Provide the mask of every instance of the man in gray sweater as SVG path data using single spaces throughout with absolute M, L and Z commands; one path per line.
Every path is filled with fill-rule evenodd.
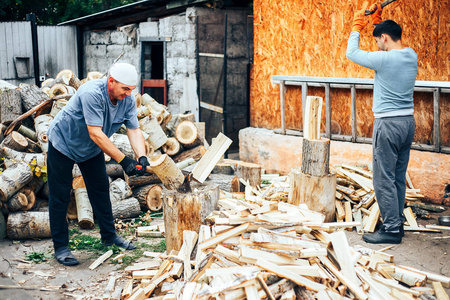
M 371 7 L 372 12 L 376 8 L 376 12 L 371 16 L 374 26 L 373 35 L 380 51 L 371 52 L 359 50 L 359 41 L 360 33 L 368 22 L 364 20 L 364 9 L 355 13 L 352 29 L 348 42 L 346 55 L 348 59 L 362 66 L 375 71 L 373 99 L 373 110 L 375 118 L 372 140 L 373 156 L 373 182 L 376 196 L 383 222 L 381 227 L 375 234 L 365 234 L 362 239 L 369 243 L 383 243 L 396 244 L 401 243 L 404 234 L 403 227 L 404 218 L 403 214 L 406 186 L 406 172 L 409 160 L 410 150 L 415 130 L 413 94 L 417 72 L 417 55 L 414 50 L 403 46 L 401 41 L 402 29 L 397 23 L 391 20 L 381 21 L 381 6 L 378 4 Z

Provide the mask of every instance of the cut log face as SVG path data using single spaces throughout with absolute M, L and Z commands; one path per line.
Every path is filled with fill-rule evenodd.
M 24 108 L 25 111 L 28 111 L 35 107 L 42 102 L 49 99 L 48 95 L 39 88 L 38 86 L 34 85 L 26 85 L 20 87 L 20 92 L 22 100 L 22 104 Z
M 32 188 L 27 186 L 24 186 L 19 192 L 23 194 L 27 199 L 27 205 L 20 210 L 25 211 L 29 211 L 33 209 L 35 207 L 36 203 L 36 195 Z
M 14 162 L 4 171 L 0 175 L 0 201 L 5 202 L 14 194 L 25 185 L 32 180 L 33 174 L 30 167 L 26 163 L 20 162 Z
M 162 188 L 160 185 L 154 184 L 135 188 L 133 190 L 133 195 L 137 198 L 139 202 L 141 207 L 145 210 L 157 211 L 162 208 L 162 204 L 161 195 Z
M 162 147 L 162 150 L 167 154 L 171 156 L 175 155 L 179 153 L 181 149 L 181 146 L 177 139 L 173 137 L 169 137 L 167 141 Z
M 113 217 L 114 219 L 119 218 L 133 218 L 138 216 L 141 212 L 139 201 L 135 198 L 126 198 L 128 199 L 123 199 L 123 200 L 112 203 L 112 209 Z
M 29 212 L 16 212 L 9 214 L 7 222 L 7 235 L 9 239 L 17 239 L 40 238 L 50 238 L 51 236 L 49 217 L 49 212 L 37 212 L 31 211 Z
M 310 139 L 303 138 L 302 153 L 302 171 L 303 173 L 315 176 L 324 176 L 329 174 L 330 145 L 330 140 L 328 139 L 308 140 Z
M 12 133 L 5 137 L 1 144 L 2 147 L 5 146 L 17 151 L 22 151 L 28 146 L 28 142 L 26 138 L 23 135 L 16 131 L 13 131 Z
M 27 196 L 20 192 L 18 192 L 8 199 L 6 203 L 6 207 L 9 212 L 14 212 L 19 210 L 23 210 L 28 204 L 28 201 Z
M 19 117 L 22 113 L 22 107 L 20 90 L 16 89 L 14 90 L 6 90 L 0 94 L 0 120 L 1 124 L 8 125 Z
M 158 156 L 152 156 L 150 159 L 150 166 L 155 173 L 161 180 L 164 185 L 167 189 L 176 190 L 184 181 L 184 177 L 181 171 L 174 162 L 167 154 L 165 154 Z
M 77 211 L 78 219 L 78 223 L 81 228 L 89 229 L 94 227 L 94 220 L 92 207 L 89 200 L 86 188 L 79 188 L 75 190 L 75 196 Z
M 219 186 L 215 184 L 201 185 L 193 182 L 192 187 L 193 192 L 183 194 L 173 190 L 163 189 L 161 193 L 163 204 L 165 231 L 167 249 L 167 253 L 173 250 L 179 251 L 183 242 L 183 235 L 181 233 L 185 230 L 189 230 L 199 232 L 200 227 L 204 222 L 206 217 L 217 208 L 217 204 L 220 196 Z
M 38 141 L 42 149 L 43 154 L 48 152 L 48 139 L 47 132 L 53 119 L 52 115 L 46 114 L 42 114 L 44 115 L 40 115 L 35 118 L 35 128 Z
M 176 128 L 175 135 L 176 139 L 186 148 L 188 149 L 203 144 L 203 139 L 200 137 L 198 129 L 195 125 L 195 124 L 189 121 L 184 121 L 179 124 Z
M 150 118 L 147 116 L 139 121 L 140 125 L 140 128 L 149 135 L 148 140 L 153 149 L 156 150 L 166 143 L 168 138 L 155 118 Z
M 50 97 L 54 97 L 60 95 L 65 95 L 69 93 L 67 88 L 65 85 L 61 84 L 56 84 L 52 87 L 51 87 L 48 93 Z

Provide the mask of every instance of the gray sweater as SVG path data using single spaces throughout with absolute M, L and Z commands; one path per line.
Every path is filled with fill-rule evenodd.
M 351 32 L 348 42 L 346 55 L 348 59 L 364 67 L 375 70 L 373 101 L 373 110 L 375 117 L 406 115 L 412 115 L 414 106 L 413 101 L 413 94 L 417 71 L 417 54 L 410 48 L 405 47 L 401 50 L 377 51 L 373 52 L 365 51 L 359 49 L 359 41 L 360 33 L 356 31 Z

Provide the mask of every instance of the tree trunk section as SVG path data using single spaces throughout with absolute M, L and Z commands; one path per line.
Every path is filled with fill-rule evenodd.
M 4 171 L 0 175 L 0 201 L 5 202 L 14 194 L 25 185 L 32 180 L 33 174 L 30 167 L 26 163 L 20 162 L 14 162 Z
M 288 201 L 290 204 L 297 205 L 301 203 L 305 203 L 309 209 L 321 213 L 325 215 L 325 222 L 333 222 L 335 217 L 335 205 L 336 183 L 336 174 L 330 174 L 323 176 L 314 176 L 301 172 L 301 167 L 296 167 L 291 170 L 290 177 L 291 188 L 290 189 Z
M 164 186 L 168 189 L 172 190 L 176 190 L 184 181 L 184 177 L 181 171 L 174 162 L 167 154 L 165 154 L 158 156 L 152 156 L 150 159 L 150 167 L 161 180 Z
M 38 142 L 41 147 L 43 153 L 47 153 L 48 151 L 48 139 L 47 132 L 53 119 L 52 115 L 46 114 L 42 114 L 44 115 L 40 115 L 35 118 L 35 128 L 38 141 Z
M 22 115 L 22 108 L 21 97 L 19 89 L 13 90 L 7 90 L 3 91 L 0 95 L 0 118 L 1 124 L 8 125 Z
M 26 196 L 27 200 L 27 206 L 21 209 L 23 211 L 28 211 L 33 210 L 36 204 L 36 195 L 32 188 L 25 186 L 19 192 Z
M 173 156 L 177 154 L 181 151 L 181 146 L 177 139 L 173 137 L 169 137 L 167 141 L 162 147 L 163 152 L 171 156 Z
M 109 162 L 111 163 L 106 163 L 106 172 L 108 176 L 116 178 L 123 178 L 124 176 L 124 172 L 122 167 L 121 166 L 121 165 L 114 161 Z M 74 177 L 81 176 L 81 172 L 77 164 L 75 164 L 73 169 L 72 172 L 72 176 Z
M 68 101 L 64 99 L 59 99 L 61 100 L 54 101 L 52 105 L 52 107 L 50 113 L 51 116 L 54 117 L 67 105 Z
M 14 150 L 19 151 L 24 151 L 24 149 L 28 146 L 28 142 L 25 137 L 18 132 L 16 131 L 12 131 L 9 135 L 5 137 L 1 144 L 3 148 L 3 146 L 5 146 Z
M 51 87 L 48 93 L 50 97 L 53 97 L 61 95 L 65 95 L 69 93 L 67 88 L 66 85 L 60 84 L 55 84 L 55 85 Z
M 50 89 L 54 86 L 58 84 L 61 85 L 69 85 L 69 79 L 67 77 L 63 76 L 56 78 L 42 86 L 42 88 L 50 88 Z
M 42 102 L 49 99 L 49 96 L 41 90 L 38 86 L 34 85 L 27 85 L 20 88 L 20 91 L 22 102 L 23 107 L 25 111 L 28 111 L 35 107 Z
M 144 210 L 159 211 L 162 207 L 162 203 L 161 196 L 162 186 L 155 184 L 150 185 L 139 187 L 132 189 L 133 193 L 133 196 L 137 198 L 139 202 L 142 209 Z
M 129 140 L 127 135 L 115 133 L 110 137 L 110 139 L 115 146 L 122 152 L 127 156 L 136 160 L 136 157 Z
M 38 166 L 42 168 L 42 167 L 46 166 L 46 158 L 44 154 L 40 153 L 28 153 L 16 151 L 7 147 L 3 147 L 2 150 L 3 154 L 7 157 L 13 160 L 21 160 L 27 163 L 28 164 L 30 164 Z
M 184 121 L 179 124 L 176 128 L 175 135 L 176 139 L 187 149 L 193 148 L 199 145 L 203 145 L 203 140 L 195 124 L 189 121 Z
M 216 184 L 201 185 L 193 182 L 192 187 L 193 192 L 187 193 L 179 193 L 176 191 L 165 189 L 162 190 L 161 195 L 163 203 L 164 218 L 166 242 L 166 250 L 168 254 L 173 250 L 179 251 L 183 242 L 183 231 L 186 230 L 194 231 L 198 233 L 201 225 L 204 224 L 205 218 L 213 211 L 217 208 L 217 204 L 220 196 L 219 186 Z
M 72 190 L 70 198 L 71 198 L 70 201 L 67 212 L 67 218 L 70 220 L 77 220 L 78 218 L 77 209 L 77 205 L 74 193 L 75 191 L 76 190 Z
M 308 140 L 310 139 L 303 138 L 302 151 L 302 172 L 314 176 L 324 176 L 329 174 L 330 145 L 330 140 L 328 139 Z
M 125 180 L 131 188 L 134 188 L 157 183 L 161 183 L 161 179 L 155 174 L 144 174 L 146 175 L 138 176 L 139 175 L 133 176 L 125 176 Z
M 140 125 L 140 128 L 149 135 L 148 140 L 153 149 L 156 150 L 166 143 L 168 138 L 158 123 L 155 118 L 151 118 L 147 116 L 139 121 Z
M 20 133 L 27 138 L 28 138 L 34 141 L 35 142 L 37 142 L 37 137 L 35 131 L 23 125 L 22 125 L 16 130 Z
M 109 188 L 111 203 L 113 204 L 129 197 L 132 195 L 132 191 L 130 187 L 125 180 L 119 178 L 115 180 L 110 184 L 110 190 Z
M 16 212 L 9 214 L 7 221 L 7 234 L 9 239 L 17 239 L 40 238 L 50 238 L 51 236 L 49 216 L 49 212 L 35 212 L 31 211 L 29 212 Z
M 19 192 L 16 193 L 6 201 L 6 207 L 9 212 L 13 212 L 21 210 L 25 210 L 22 208 L 26 208 L 28 204 L 28 200 L 25 194 L 24 194 L 19 191 Z
M 240 161 L 236 163 L 236 169 L 235 173 L 238 178 L 241 178 L 247 181 L 247 179 L 252 187 L 260 186 L 261 184 L 261 166 L 256 164 L 244 162 Z
M 131 198 L 123 199 L 123 200 L 112 203 L 112 209 L 113 217 L 114 219 L 118 218 L 120 219 L 133 218 L 138 216 L 141 212 L 139 201 L 135 198 Z
M 206 153 L 207 150 L 206 149 L 203 145 L 201 145 L 194 148 L 184 151 L 173 157 L 174 162 L 177 163 L 185 160 L 188 158 L 192 158 L 196 161 L 200 160 L 202 156 Z
M 79 188 L 75 190 L 75 195 L 76 205 L 77 209 L 78 223 L 81 228 L 89 229 L 94 227 L 94 219 L 92 207 L 89 200 L 86 188 Z

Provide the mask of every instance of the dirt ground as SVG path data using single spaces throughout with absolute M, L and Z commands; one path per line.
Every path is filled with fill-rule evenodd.
M 25 254 L 32 252 L 43 252 L 53 254 L 51 239 L 14 241 L 6 239 L 0 241 L 0 286 L 11 286 L 34 287 L 34 289 L 10 289 L 0 288 L 0 299 L 22 300 L 37 299 L 49 300 L 66 299 L 103 299 L 103 294 L 110 275 L 116 275 L 120 277 L 117 281 L 116 285 L 124 286 L 126 281 L 126 275 L 123 271 L 123 266 L 119 264 L 114 265 L 108 261 L 91 271 L 88 267 L 98 256 L 85 251 L 73 251 L 74 255 L 79 259 L 80 265 L 72 267 L 65 267 L 52 258 L 45 262 L 36 264 L 24 265 Z M 450 245 L 450 230 L 439 233 L 407 232 L 401 244 L 394 246 L 385 252 L 394 255 L 394 265 L 403 265 L 446 276 L 450 276 L 450 261 L 449 257 Z M 360 245 L 377 250 L 389 245 L 374 245 L 366 244 L 356 232 L 346 231 L 347 238 L 351 246 Z M 450 208 L 441 214 L 431 213 L 433 219 L 427 220 L 418 219 L 418 223 L 422 225 L 431 224 L 437 224 L 437 217 L 441 215 L 450 214 Z M 212 174 L 211 177 L 219 184 L 221 189 L 229 190 L 228 179 L 224 181 L 222 176 Z M 137 242 L 158 243 L 162 239 L 146 238 L 138 238 Z M 81 233 L 98 236 L 98 229 L 85 230 Z M 151 260 L 147 257 L 141 257 L 138 262 Z M 126 255 L 132 251 L 125 251 Z M 446 289 L 447 293 L 450 293 L 450 289 Z M 154 219 L 155 222 L 162 221 Z

